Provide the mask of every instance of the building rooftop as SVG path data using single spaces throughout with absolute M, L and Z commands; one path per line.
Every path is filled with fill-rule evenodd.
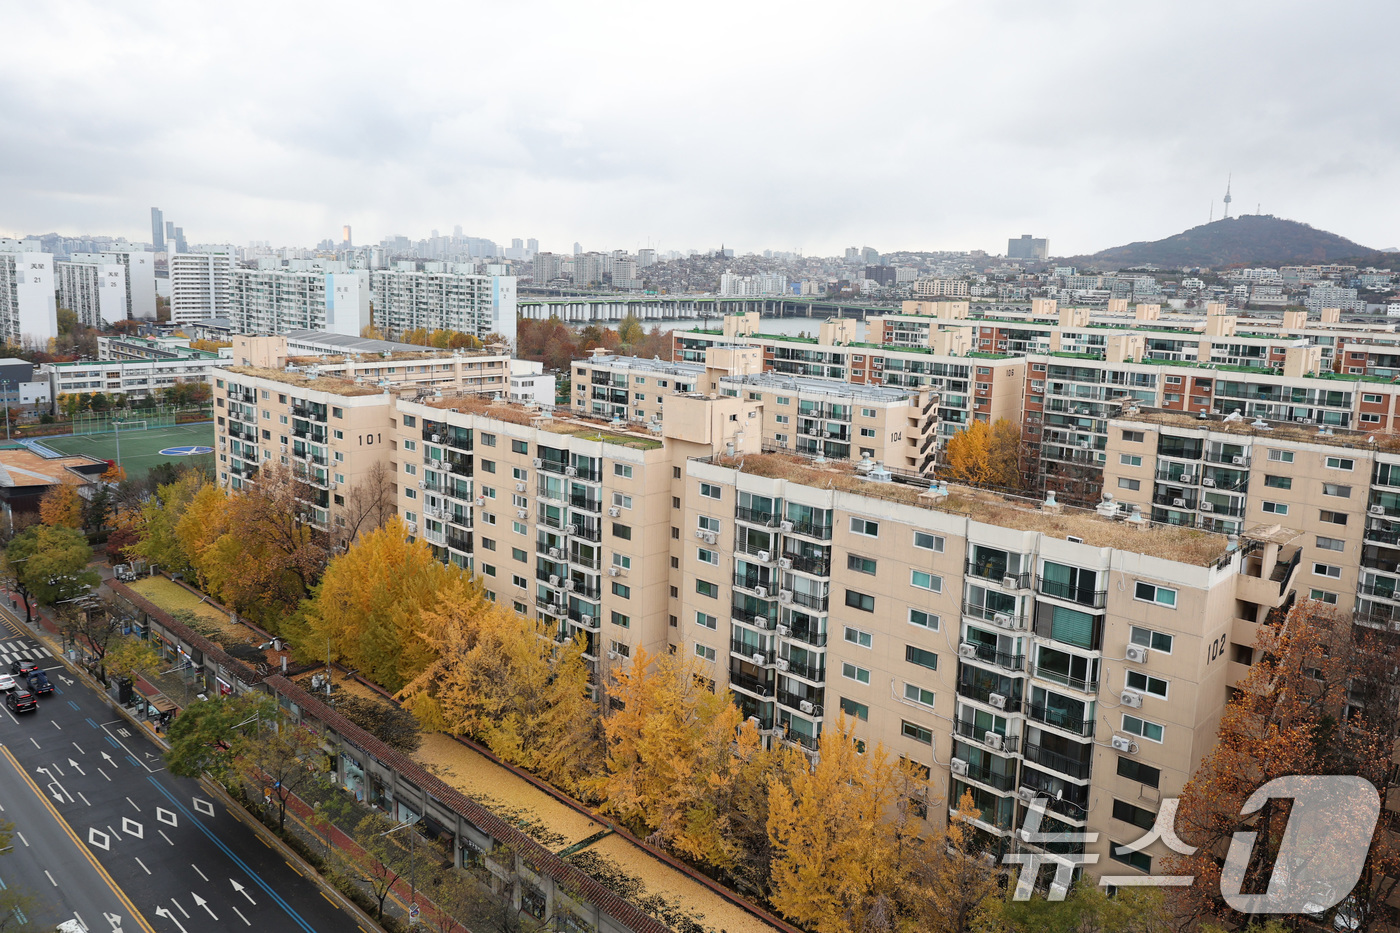
M 1139 526 L 1103 517 L 1093 511 L 1058 505 L 1058 511 L 1045 511 L 1037 500 L 1015 498 L 967 487 L 949 486 L 947 497 L 931 497 L 927 485 L 873 482 L 856 471 L 854 463 L 833 461 L 821 465 L 799 456 L 779 454 L 715 457 L 711 462 L 750 474 L 789 480 L 818 489 L 828 488 L 958 515 L 983 523 L 1037 532 L 1062 539 L 1074 535 L 1093 547 L 1110 547 L 1194 565 L 1209 565 L 1230 552 L 1227 536 L 1181 526 L 1142 522 Z
M 572 365 L 594 365 L 683 376 L 701 376 L 706 368 L 703 364 L 678 361 L 668 361 L 657 358 L 650 359 L 638 357 L 614 355 L 603 355 L 575 360 Z
M 345 353 L 419 353 L 435 349 L 413 344 L 339 334 L 327 331 L 307 329 L 290 330 L 285 334 L 289 347 L 298 344 L 312 344 Z M 438 350 L 437 352 L 451 354 L 452 350 Z
M 747 386 L 773 390 L 789 390 L 801 394 L 818 394 L 854 398 L 879 402 L 895 402 L 917 397 L 919 391 L 892 386 L 854 384 L 833 380 L 819 379 L 764 372 L 759 374 L 723 376 L 720 380 L 722 384 Z
M 1207 431 L 1265 440 L 1272 439 L 1340 447 L 1354 450 L 1377 449 L 1389 452 L 1400 452 L 1400 436 L 1381 432 L 1363 432 L 1325 426 L 1300 425 L 1292 422 L 1242 418 L 1230 421 L 1232 416 L 1211 415 L 1205 419 L 1186 413 L 1153 408 L 1140 407 L 1127 409 L 1109 420 L 1133 423 L 1145 423 L 1184 430 Z
M 443 410 L 472 414 L 514 424 L 537 427 L 548 432 L 640 449 L 655 449 L 664 445 L 657 435 L 644 431 L 636 431 L 608 420 L 574 413 L 564 408 L 549 409 L 502 399 L 498 400 L 478 394 L 444 394 L 412 399 L 420 404 Z
M 106 461 L 84 456 L 68 456 L 45 458 L 26 447 L 0 449 L 0 487 L 10 488 L 61 485 L 85 485 L 94 481 L 107 467 Z
M 326 392 L 346 396 L 366 396 L 386 394 L 384 390 L 376 386 L 370 386 L 335 376 L 315 375 L 305 372 L 270 369 L 260 367 L 243 366 L 227 368 L 227 372 L 261 378 L 298 388 Z

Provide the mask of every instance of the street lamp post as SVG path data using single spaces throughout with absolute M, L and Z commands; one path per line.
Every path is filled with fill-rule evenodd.
M 417 922 L 412 913 L 417 910 L 416 894 L 416 864 L 415 851 L 416 833 L 410 833 L 410 926 Z M 415 815 L 410 819 L 402 822 L 396 826 L 378 835 L 386 836 L 417 824 L 423 818 Z

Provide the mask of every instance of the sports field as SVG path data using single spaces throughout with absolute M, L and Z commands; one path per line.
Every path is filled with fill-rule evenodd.
M 202 446 L 213 447 L 215 440 L 214 425 L 207 423 L 152 428 L 148 430 L 121 430 L 120 435 L 120 462 L 131 479 L 142 478 L 151 467 L 164 462 L 185 463 L 192 466 L 203 465 L 212 469 L 213 453 L 190 456 L 168 456 L 160 453 L 162 449 Z M 50 437 L 36 439 L 44 446 L 64 454 L 80 454 L 106 460 L 117 460 L 118 436 L 110 432 L 104 434 Z

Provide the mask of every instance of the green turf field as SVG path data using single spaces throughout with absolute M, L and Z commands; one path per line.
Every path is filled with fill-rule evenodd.
M 120 462 L 131 479 L 141 478 L 153 466 L 165 462 L 212 466 L 214 454 L 190 456 L 163 456 L 159 451 L 166 448 L 202 445 L 212 447 L 216 445 L 213 423 L 196 424 L 153 428 L 146 430 L 123 430 L 120 434 Z M 94 435 L 46 437 L 36 439 L 46 447 L 64 454 L 89 456 L 107 460 L 117 460 L 118 437 L 114 432 Z

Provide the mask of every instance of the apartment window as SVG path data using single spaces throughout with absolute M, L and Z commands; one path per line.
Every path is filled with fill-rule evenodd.
M 1133 825 L 1145 830 L 1151 830 L 1155 824 L 1156 814 L 1153 812 L 1129 803 L 1114 799 L 1112 811 L 1113 818 Z
M 1327 523 L 1342 525 L 1346 525 L 1348 521 L 1347 514 L 1341 512 L 1329 510 L 1320 510 L 1320 520 Z
M 1141 484 L 1140 480 L 1123 477 L 1118 477 L 1117 484 L 1119 488 L 1135 491 L 1140 490 Z
M 625 628 L 630 628 L 630 617 L 613 610 L 611 614 L 610 620 L 612 624 Z
M 847 568 L 853 571 L 872 575 L 876 574 L 876 567 L 877 565 L 875 560 L 866 558 L 853 554 L 848 555 Z
M 699 595 L 706 596 L 710 598 L 718 598 L 718 587 L 712 582 L 701 580 L 696 580 L 696 591 Z
M 1118 775 L 1154 788 L 1159 787 L 1160 777 L 1160 769 L 1146 765 L 1134 759 L 1119 756 L 1117 762 L 1117 771 Z
M 844 640 L 850 643 L 866 648 L 872 648 L 873 637 L 871 633 L 855 628 L 848 626 L 844 628 Z
M 417 468 L 416 464 L 410 463 L 404 463 L 404 471 L 406 475 L 417 475 Z
M 1378 404 L 1383 402 L 1383 398 L 1381 395 L 1369 394 L 1363 394 L 1362 398 L 1363 402 L 1371 404 Z
M 777 405 L 790 405 L 791 401 L 790 397 L 783 397 L 779 396 L 774 398 Z
M 943 589 L 943 580 L 941 576 L 917 570 L 911 570 L 910 584 L 914 587 L 937 593 L 941 593 Z
M 482 538 L 481 543 L 485 550 L 494 551 L 496 550 L 496 543 L 494 539 Z
M 632 510 L 632 497 L 615 491 L 612 495 L 612 503 L 614 507 Z
M 1163 742 L 1164 727 L 1159 724 L 1133 716 L 1124 714 L 1122 718 L 1122 731 L 1159 743 Z
M 904 697 L 905 699 L 924 706 L 933 707 L 935 703 L 936 696 L 935 692 L 923 688 L 918 685 L 909 683 L 904 683 Z
M 1360 422 L 1367 424 L 1376 424 L 1380 423 L 1382 419 L 1380 415 L 1372 413 L 1362 413 L 1360 416 Z
M 850 521 L 850 529 L 851 533 L 871 537 L 878 537 L 879 531 L 879 526 L 878 522 L 856 517 L 852 517 Z
M 1126 442 L 1144 442 L 1145 432 L 1128 430 L 1122 430 L 1122 439 Z
M 682 474 L 681 468 L 678 466 L 673 466 L 673 479 L 680 479 Z
M 1289 509 L 1287 504 L 1268 501 L 1264 501 L 1261 506 L 1262 512 L 1280 515 L 1287 515 Z
M 1109 849 L 1110 858 L 1114 860 L 1146 873 L 1150 874 L 1152 860 L 1150 855 L 1137 851 L 1119 850 L 1123 848 L 1121 844 L 1114 842 L 1110 842 Z
M 700 496 L 717 500 L 721 498 L 721 486 L 702 482 L 700 485 Z
M 1342 570 L 1340 566 L 1314 562 L 1312 574 L 1335 579 L 1340 579 Z
M 1130 643 L 1168 654 L 1172 653 L 1174 641 L 1174 636 L 1149 629 L 1136 626 L 1130 626 Z
M 497 572 L 496 568 L 492 565 L 483 565 L 483 571 L 485 575 L 495 577 Z
M 1265 487 L 1276 488 L 1287 490 L 1291 488 L 1292 478 L 1283 476 L 1273 475 L 1265 475 Z
M 937 631 L 940 626 L 940 617 L 922 610 L 910 607 L 909 611 L 908 620 L 910 624 L 932 631 Z
M 932 670 L 938 670 L 938 658 L 937 653 L 910 645 L 906 645 L 906 661 Z
M 679 497 L 672 496 L 672 503 L 673 509 L 681 509 L 681 501 Z
M 1310 590 L 1310 597 L 1311 599 L 1331 605 L 1336 605 L 1338 602 L 1338 596 L 1336 593 L 1314 588 Z
M 612 594 L 624 599 L 630 599 L 630 587 L 615 581 L 611 583 Z
M 1268 450 L 1268 461 L 1290 463 L 1294 462 L 1294 455 L 1293 451 L 1274 449 Z
M 902 721 L 902 734 L 906 737 L 925 744 L 932 745 L 933 739 L 931 730 L 913 723 L 906 721 Z
M 339 429 L 334 429 L 331 434 L 335 440 L 343 440 L 344 438 L 343 431 Z M 264 435 L 265 438 L 270 438 L 270 435 L 265 430 Z M 283 423 L 285 423 L 285 416 L 283 416 Z
M 528 581 L 525 577 L 518 575 L 512 575 L 512 582 L 514 586 L 524 589 L 528 588 Z
M 1135 585 L 1135 599 L 1155 603 L 1160 605 L 1174 608 L 1176 604 L 1177 590 L 1138 581 Z
M 1135 467 L 1140 467 L 1142 464 L 1142 458 L 1140 455 L 1120 454 L 1120 465 Z
M 867 705 L 843 697 L 840 700 L 839 705 L 842 712 L 846 715 L 857 719 L 861 721 L 868 721 L 869 713 L 869 709 Z
M 871 675 L 869 670 L 862 668 L 848 662 L 843 662 L 842 667 L 842 675 L 846 678 L 864 684 L 869 684 Z
M 1323 494 L 1327 496 L 1349 498 L 1352 491 L 1351 485 L 1342 485 L 1327 483 L 1323 483 Z
M 1345 541 L 1340 539 L 1334 539 L 1329 537 L 1317 536 L 1316 541 L 1316 546 L 1321 549 L 1325 549 L 1340 552 L 1345 551 Z
M 914 547 L 941 553 L 945 551 L 945 539 L 943 536 L 935 535 L 929 533 L 916 531 L 914 534 Z
M 864 438 L 873 438 L 876 436 L 876 432 L 874 428 L 862 427 L 860 429 L 860 436 Z
M 1325 464 L 1326 468 L 1350 471 L 1354 469 L 1354 460 L 1349 458 L 1333 457 L 1330 456 L 1325 458 Z
M 332 407 L 331 410 L 332 417 L 339 418 L 344 418 L 343 409 L 338 407 Z
M 631 561 L 630 557 L 617 553 L 613 553 L 612 560 L 613 565 L 625 570 L 630 570 L 631 566 Z
M 496 446 L 496 436 L 493 434 L 483 433 L 479 435 L 483 446 L 494 447 Z
M 513 520 L 512 523 L 512 529 L 515 534 L 528 534 L 528 528 L 524 522 Z
M 624 464 L 615 463 L 613 469 L 614 475 L 628 479 L 633 479 L 633 466 Z
M 528 442 L 523 440 L 511 439 L 511 448 L 513 453 L 518 454 L 529 454 L 529 449 Z
M 1128 671 L 1125 680 L 1126 686 L 1130 689 L 1164 699 L 1168 697 L 1168 684 L 1166 680 L 1137 671 Z
M 777 414 L 774 419 L 776 424 L 785 425 L 790 424 L 790 416 L 782 414 Z
M 523 562 L 528 562 L 527 552 L 523 549 L 517 548 L 512 548 L 512 556 L 516 561 Z
M 719 519 L 706 516 L 698 516 L 697 527 L 702 531 L 718 534 L 721 529 L 721 523 Z
M 713 630 L 717 630 L 717 617 L 701 612 L 696 611 L 696 623 L 701 626 Z
M 416 417 L 411 415 L 404 415 L 402 419 L 404 427 L 409 428 L 416 427 Z
M 616 522 L 612 523 L 612 535 L 623 540 L 631 540 L 632 532 L 630 527 Z
M 615 641 L 610 641 L 610 650 L 622 657 L 630 657 L 631 648 L 627 644 Z
M 874 612 L 874 597 L 869 595 L 863 594 L 853 590 L 847 589 L 845 592 L 845 605 L 849 607 L 868 612 Z
M 719 566 L 719 552 L 703 548 L 697 548 L 697 559 L 702 562 L 715 566 Z

